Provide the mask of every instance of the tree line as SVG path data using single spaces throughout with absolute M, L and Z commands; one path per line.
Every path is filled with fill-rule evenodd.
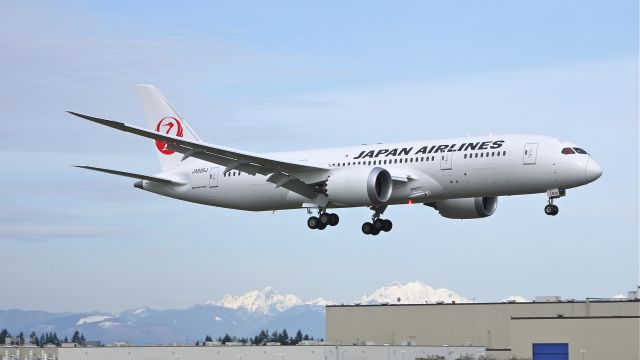
M 63 339 L 59 338 L 56 332 L 48 332 L 42 333 L 38 336 L 33 330 L 28 338 L 26 338 L 22 330 L 12 341 L 13 345 L 17 345 L 21 346 L 26 344 L 25 339 L 29 339 L 29 343 L 38 346 L 52 345 L 59 346 L 64 342 L 71 342 L 81 345 L 85 345 L 86 340 L 83 334 L 76 330 L 73 335 L 70 341 L 66 335 Z M 2 329 L 0 332 L 0 345 L 6 344 L 6 338 L 12 339 L 13 337 L 7 329 Z
M 259 334 L 252 337 L 242 337 L 232 336 L 228 334 L 217 338 L 217 342 L 224 344 L 234 342 L 242 343 L 244 345 L 250 344 L 251 345 L 265 345 L 268 343 L 278 343 L 282 345 L 296 345 L 303 341 L 315 340 L 314 337 L 304 334 L 300 328 L 296 333 L 295 336 L 290 336 L 286 329 L 282 329 L 282 333 L 276 330 L 270 333 L 268 330 L 262 330 Z M 209 342 L 213 342 L 213 338 L 209 335 L 207 335 L 203 343 Z M 200 346 L 201 342 L 197 341 L 195 345 Z M 320 339 L 321 342 L 324 339 Z

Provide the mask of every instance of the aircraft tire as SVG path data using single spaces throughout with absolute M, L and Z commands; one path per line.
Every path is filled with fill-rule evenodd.
M 329 214 L 329 224 L 330 226 L 334 226 L 338 225 L 339 221 L 339 217 L 337 214 L 333 213 Z
M 363 222 L 362 228 L 361 226 L 362 232 L 366 235 L 370 235 L 373 229 L 373 224 L 369 222 L 365 222 L 364 224 Z
M 307 224 L 310 229 L 317 229 L 320 222 L 319 218 L 314 216 L 308 217 Z
M 551 216 L 553 215 L 553 205 L 548 204 L 548 205 L 545 206 L 544 209 L 545 214 Z
M 385 232 L 389 232 L 392 229 L 393 225 L 391 221 L 387 219 L 386 219 L 382 221 L 382 226 L 381 230 Z
M 329 224 L 330 220 L 330 214 L 325 212 L 319 215 L 320 224 L 321 223 L 325 225 Z

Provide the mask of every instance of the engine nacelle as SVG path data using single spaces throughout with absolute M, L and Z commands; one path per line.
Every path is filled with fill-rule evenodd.
M 490 216 L 496 211 L 498 197 L 476 197 L 472 198 L 450 199 L 436 202 L 433 206 L 439 213 L 442 217 L 453 219 L 467 219 L 482 218 Z
M 335 170 L 328 178 L 326 186 L 327 194 L 332 203 L 348 206 L 358 206 L 377 205 L 385 203 L 390 199 L 392 191 L 392 177 L 388 171 L 379 167 L 370 168 L 364 167 L 355 167 Z

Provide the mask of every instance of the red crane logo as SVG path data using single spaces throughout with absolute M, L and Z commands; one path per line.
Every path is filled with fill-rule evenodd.
M 173 117 L 165 117 L 157 123 L 156 132 L 165 133 L 163 134 L 179 137 L 183 137 L 183 128 L 181 122 L 177 118 Z M 166 155 L 170 155 L 176 152 L 167 148 L 168 143 L 160 140 L 156 140 L 155 143 L 157 148 L 162 154 Z

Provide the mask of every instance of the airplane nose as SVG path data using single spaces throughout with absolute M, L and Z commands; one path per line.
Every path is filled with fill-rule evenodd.
M 585 177 L 587 182 L 592 182 L 599 178 L 602 174 L 603 172 L 601 168 L 597 162 L 593 159 L 590 159 L 587 163 L 585 167 Z

